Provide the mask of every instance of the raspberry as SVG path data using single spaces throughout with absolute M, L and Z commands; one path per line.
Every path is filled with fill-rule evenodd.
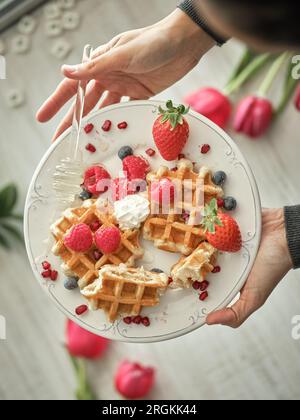
M 76 252 L 85 252 L 89 250 L 93 242 L 93 238 L 91 230 L 88 225 L 82 223 L 74 226 L 66 235 L 64 239 L 64 243 L 66 247 Z
M 150 168 L 148 161 L 142 157 L 138 156 L 132 156 L 134 155 L 130 156 L 127 156 L 123 161 L 123 171 L 127 173 L 127 176 L 129 180 L 141 179 L 145 179 L 146 175 Z
M 106 132 L 109 132 L 111 128 L 112 124 L 113 123 L 109 120 L 107 120 L 103 123 L 102 128 L 102 130 Z
M 120 232 L 118 228 L 114 226 L 110 226 L 112 227 L 105 227 L 98 230 L 95 234 L 95 242 L 97 247 L 101 252 L 105 254 L 109 254 L 115 252 L 118 248 L 120 244 L 121 240 L 121 236 Z
M 87 144 L 85 148 L 87 148 L 85 149 L 91 153 L 95 153 L 96 151 L 96 147 L 93 145 L 89 143 L 90 144 Z
M 107 185 L 109 179 L 111 178 L 110 175 L 103 167 L 99 166 L 93 166 L 89 168 L 85 171 L 84 178 L 84 186 L 87 191 L 92 194 L 96 196 L 106 191 L 107 189 Z M 102 182 L 100 181 L 105 180 Z
M 84 128 L 85 133 L 87 134 L 91 132 L 94 128 L 94 125 L 90 123 L 91 124 L 87 124 Z

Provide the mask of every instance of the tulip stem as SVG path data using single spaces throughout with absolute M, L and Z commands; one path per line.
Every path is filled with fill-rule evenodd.
M 249 48 L 245 48 L 244 52 L 240 61 L 237 65 L 232 74 L 230 78 L 227 83 L 227 86 L 234 81 L 237 77 L 248 65 L 254 58 L 257 55 Z
M 70 358 L 76 374 L 78 385 L 78 387 L 76 391 L 76 396 L 77 400 L 97 400 L 96 396 L 93 393 L 88 383 L 87 384 L 86 366 L 85 361 L 84 359 L 76 358 L 70 355 Z
M 267 94 L 273 83 L 273 82 L 282 66 L 284 64 L 288 57 L 290 53 L 286 52 L 284 53 L 283 53 L 278 57 L 276 59 L 273 63 L 268 72 L 266 76 L 258 90 L 257 95 L 260 96 L 265 97 Z
M 298 83 L 298 80 L 294 79 L 292 73 L 293 69 L 295 65 L 291 62 L 289 66 L 288 66 L 286 78 L 284 87 L 283 88 L 283 93 L 281 97 L 280 101 L 276 110 L 276 114 L 275 115 L 277 116 L 284 110 Z
M 227 96 L 231 95 L 233 93 L 237 90 L 248 80 L 253 76 L 254 76 L 259 69 L 268 61 L 271 56 L 270 52 L 256 56 L 241 72 L 241 73 L 224 88 L 223 93 Z

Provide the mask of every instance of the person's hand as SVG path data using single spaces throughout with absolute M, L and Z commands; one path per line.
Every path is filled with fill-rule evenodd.
M 259 251 L 254 265 L 248 278 L 241 292 L 239 300 L 230 308 L 219 310 L 208 315 L 207 320 L 208 325 L 220 324 L 236 328 L 242 325 L 248 318 L 252 314 L 264 304 L 274 289 L 292 267 L 292 263 L 287 244 L 284 221 L 284 213 L 282 209 L 269 209 L 263 211 L 262 217 L 263 221 L 262 234 L 262 238 Z
M 126 32 L 117 36 L 108 43 L 99 47 L 94 53 L 93 58 L 89 63 L 72 66 L 65 65 L 62 69 L 65 78 L 37 113 L 37 121 L 45 122 L 52 118 L 76 93 L 79 80 L 89 81 L 86 98 L 85 115 L 95 108 L 105 92 L 106 96 L 99 105 L 102 107 L 117 103 L 125 96 L 134 99 L 147 99 L 162 91 L 176 82 L 189 72 L 198 62 L 204 53 L 214 45 L 213 40 L 181 10 L 177 9 L 169 16 L 156 24 L 146 28 Z M 58 128 L 54 136 L 54 140 L 71 125 L 73 111 L 71 109 Z

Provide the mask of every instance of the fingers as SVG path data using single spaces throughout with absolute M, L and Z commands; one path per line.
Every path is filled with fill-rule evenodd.
M 36 117 L 39 122 L 46 122 L 50 120 L 64 105 L 67 102 L 76 94 L 77 90 L 78 83 L 76 80 L 64 79 L 58 86 L 54 93 L 50 96 L 38 111 Z
M 209 325 L 223 325 L 228 326 L 234 328 L 238 328 L 248 319 L 250 315 L 258 309 L 257 305 L 252 304 L 242 297 L 230 308 L 227 308 L 213 312 L 208 315 L 206 322 Z
M 95 81 L 88 84 L 87 91 L 85 99 L 85 104 L 83 117 L 92 111 L 99 101 L 104 91 L 104 89 L 102 85 Z M 54 141 L 67 129 L 71 126 L 73 118 L 74 108 L 75 105 L 72 106 L 64 118 L 59 125 L 52 139 Z
M 106 97 L 104 99 L 99 108 L 101 109 L 108 106 L 115 104 L 120 102 L 122 97 L 121 95 L 113 92 L 108 92 Z

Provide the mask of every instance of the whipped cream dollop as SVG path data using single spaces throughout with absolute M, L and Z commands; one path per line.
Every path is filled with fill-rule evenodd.
M 150 214 L 150 205 L 148 199 L 140 195 L 129 195 L 123 199 L 114 203 L 114 215 L 119 224 L 120 229 L 124 230 L 129 229 L 138 229 Z

